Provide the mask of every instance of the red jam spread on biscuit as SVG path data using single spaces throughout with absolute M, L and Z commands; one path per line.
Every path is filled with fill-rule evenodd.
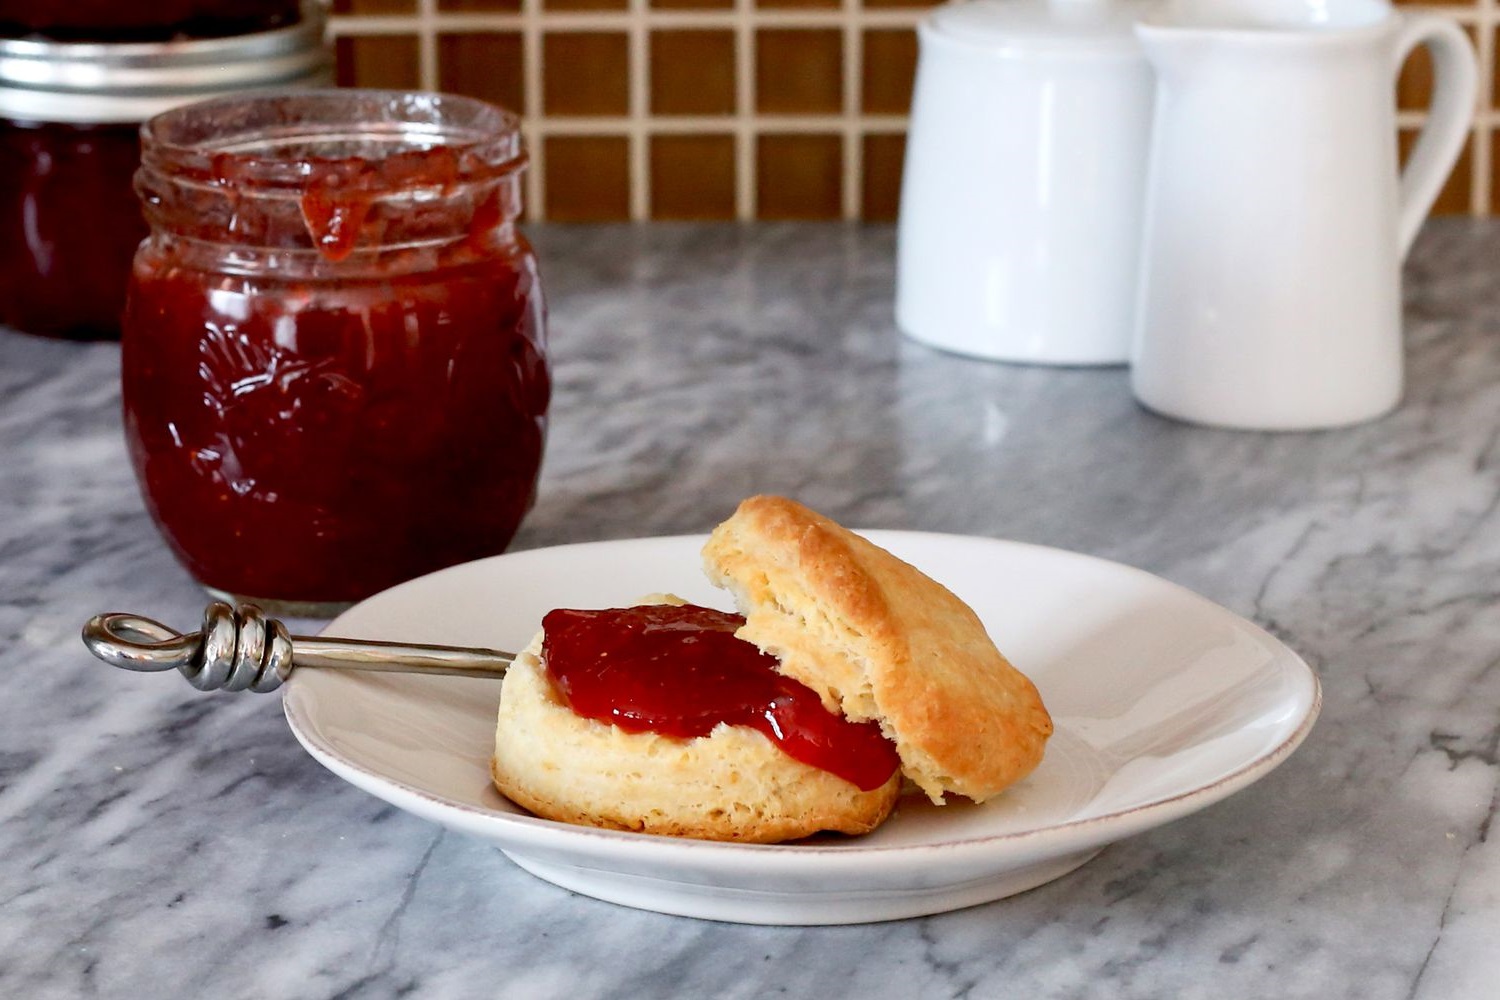
M 634 732 L 648 731 L 679 738 L 705 737 L 720 723 L 754 727 L 794 759 L 830 772 L 868 791 L 883 785 L 900 765 L 896 751 L 874 722 L 856 723 L 827 710 L 814 690 L 776 671 L 776 660 L 733 634 L 744 624 L 744 617 L 698 606 L 649 605 L 624 609 L 594 610 L 553 610 L 543 619 L 545 667 L 551 682 L 575 713 Z

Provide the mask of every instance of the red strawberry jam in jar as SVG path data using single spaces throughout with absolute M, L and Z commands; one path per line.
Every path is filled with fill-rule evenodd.
M 532 503 L 543 450 L 550 390 L 542 295 L 534 253 L 516 225 L 524 160 L 517 117 L 478 100 L 436 94 L 343 90 L 222 99 L 175 110 L 146 123 L 137 186 L 152 233 L 136 255 L 123 329 L 122 372 L 127 441 L 147 505 L 178 558 L 209 591 L 288 613 L 325 614 L 416 575 L 504 550 Z

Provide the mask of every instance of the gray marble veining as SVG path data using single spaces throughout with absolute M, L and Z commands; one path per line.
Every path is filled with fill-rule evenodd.
M 336 780 L 297 748 L 273 698 L 200 696 L 181 683 L 114 673 L 86 658 L 77 629 L 95 611 L 129 607 L 186 625 L 204 599 L 159 540 L 139 500 L 119 436 L 116 347 L 51 342 L 0 331 L 0 997 L 834 997 L 1319 997 L 1444 1000 L 1500 996 L 1500 254 L 1500 222 L 1430 224 L 1407 271 L 1409 395 L 1395 415 L 1349 431 L 1273 436 L 1201 430 L 1157 418 L 1133 404 L 1123 371 L 1005 367 L 938 354 L 899 340 L 891 323 L 892 237 L 888 229 L 827 226 L 551 228 L 536 234 L 550 293 L 558 395 L 541 497 L 515 546 L 706 530 L 752 492 L 790 493 L 850 524 L 1001 536 L 1077 549 L 1137 565 L 1189 586 L 1269 627 L 1315 664 L 1326 690 L 1323 717 L 1304 748 L 1269 778 L 1205 812 L 1114 846 L 1077 873 L 1017 898 L 929 919 L 843 928 L 754 928 L 651 915 L 576 896 L 525 875 L 490 849 L 402 814 Z

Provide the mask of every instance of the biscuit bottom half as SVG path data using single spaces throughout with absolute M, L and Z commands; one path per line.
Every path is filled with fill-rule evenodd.
M 683 837 L 752 843 L 773 843 L 827 831 L 863 835 L 878 826 L 893 810 L 902 785 L 899 770 L 881 787 L 866 792 L 844 779 L 793 759 L 755 729 L 720 724 L 708 736 L 683 740 L 648 732 L 634 733 L 575 714 L 553 689 L 540 658 L 540 634 L 507 671 L 502 690 L 492 770 L 495 785 L 506 797 L 543 818 L 581 825 Z

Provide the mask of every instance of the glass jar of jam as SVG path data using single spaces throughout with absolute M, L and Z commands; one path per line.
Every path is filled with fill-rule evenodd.
M 244 90 L 322 85 L 331 82 L 331 57 L 325 44 L 322 8 L 313 2 L 302 19 L 287 27 L 230 37 L 130 43 L 65 42 L 36 37 L 0 38 L 0 324 L 33 333 L 82 338 L 117 337 L 131 259 L 146 230 L 131 184 L 139 159 L 139 127 L 148 117 L 184 103 Z M 66 14 L 71 4 L 28 5 L 26 9 Z M 110 4 L 121 12 L 141 12 L 156 5 Z
M 331 90 L 217 100 L 175 110 L 146 124 L 137 185 L 152 232 L 135 259 L 124 324 L 123 389 L 128 444 L 147 505 L 178 558 L 211 592 L 290 613 L 325 614 L 417 574 L 504 550 L 532 502 L 542 454 L 550 390 L 542 297 L 534 254 L 516 225 L 524 158 L 516 116 L 481 101 L 433 94 Z

